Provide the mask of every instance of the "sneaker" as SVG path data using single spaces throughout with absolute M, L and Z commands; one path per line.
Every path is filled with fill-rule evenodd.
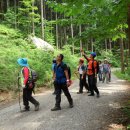
M 38 111 L 39 109 L 40 104 L 39 103 L 35 105 L 35 111 Z
M 94 94 L 90 94 L 87 96 L 94 96 Z
M 61 107 L 59 107 L 55 106 L 55 107 L 50 110 L 52 111 L 56 111 L 61 110 Z

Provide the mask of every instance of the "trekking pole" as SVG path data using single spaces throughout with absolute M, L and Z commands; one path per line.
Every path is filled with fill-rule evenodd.
M 19 83 L 20 77 L 18 72 L 18 86 L 19 96 L 18 100 L 19 98 L 19 102 L 20 112 L 22 109 L 21 110 L 20 98 L 20 87 Z
M 75 71 L 74 73 L 78 79 L 80 79 L 77 73 Z

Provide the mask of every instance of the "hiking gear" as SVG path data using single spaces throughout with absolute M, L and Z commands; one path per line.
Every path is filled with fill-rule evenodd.
M 66 77 L 64 72 L 67 68 L 69 79 L 71 79 L 71 72 L 70 67 L 66 65 L 66 64 L 62 62 L 61 64 L 57 66 L 57 63 L 54 67 L 54 71 L 56 75 L 56 82 L 59 84 L 65 84 L 66 82 Z
M 77 94 L 82 94 L 84 92 L 77 92 Z
M 94 60 L 92 62 L 92 70 L 95 75 L 95 73 L 94 62 L 96 61 L 97 65 L 96 69 L 97 69 L 96 75 L 97 74 L 99 73 L 99 64 L 96 60 Z
M 73 99 L 69 106 L 71 108 L 73 108 L 74 104 L 73 106 Z
M 35 85 L 33 84 L 37 81 L 38 77 L 37 73 L 33 70 L 27 67 L 26 68 L 24 68 L 26 67 L 22 68 L 21 73 L 21 84 L 22 88 L 26 88 L 25 87 L 30 89 L 34 89 Z M 26 71 L 26 75 L 24 74 L 24 70 L 26 69 L 27 73 Z M 27 74 L 28 73 L 30 74 Z M 26 78 L 26 79 L 25 80 L 25 78 Z
M 97 98 L 101 97 L 100 96 L 100 94 L 97 94 Z
M 90 94 L 87 96 L 94 96 L 94 94 Z
M 19 58 L 17 61 L 17 62 L 20 66 L 27 67 L 29 66 L 27 62 L 27 58 Z
M 96 57 L 96 53 L 94 52 L 89 53 L 95 58 Z
M 32 73 L 31 74 L 29 78 L 31 78 L 29 80 L 33 81 L 31 82 L 36 82 L 38 79 L 38 75 L 36 71 L 31 69 L 28 70 Z
M 52 111 L 56 111 L 61 110 L 61 107 L 59 107 L 55 106 L 55 107 L 50 110 Z
M 40 104 L 39 103 L 35 105 L 35 111 L 38 111 L 39 109 Z

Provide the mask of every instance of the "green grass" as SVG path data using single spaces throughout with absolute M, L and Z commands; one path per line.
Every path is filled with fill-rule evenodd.
M 17 59 L 23 57 L 29 58 L 28 59 L 28 63 L 29 61 L 30 68 L 34 69 L 38 73 L 39 77 L 38 83 L 37 81 L 38 86 L 43 86 L 48 83 L 47 82 L 51 80 L 52 74 L 51 67 L 52 63 L 52 59 L 59 53 L 63 53 L 65 56 L 65 63 L 69 64 L 69 65 L 72 69 L 72 74 L 77 65 L 77 60 L 76 56 L 71 55 L 70 50 L 67 48 L 62 51 L 58 50 L 56 50 L 53 54 L 52 52 L 48 52 L 38 49 L 31 43 L 25 40 L 21 33 L 17 30 L 14 30 L 9 28 L 2 25 L 0 25 L 0 68 L 0 90 L 3 91 L 14 90 L 17 86 L 17 77 L 18 73 L 21 69 L 19 65 L 17 63 Z

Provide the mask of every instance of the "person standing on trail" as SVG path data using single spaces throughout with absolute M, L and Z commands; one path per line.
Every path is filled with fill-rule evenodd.
M 61 110 L 61 105 L 60 107 L 61 99 L 61 91 L 62 89 L 69 102 L 69 107 L 72 108 L 73 106 L 73 99 L 72 99 L 68 89 L 68 86 L 70 86 L 70 80 L 69 78 L 67 65 L 63 62 L 64 56 L 61 54 L 59 54 L 56 59 L 57 64 L 55 65 L 54 70 L 54 75 L 53 77 L 56 84 L 56 100 L 55 107 L 50 110 L 53 111 Z
M 56 59 L 54 58 L 52 62 L 52 74 L 54 74 L 54 67 L 56 64 Z M 53 82 L 54 86 L 54 90 L 53 95 L 57 94 L 56 93 L 56 86 L 55 81 Z
M 88 78 L 89 87 L 91 94 L 87 95 L 90 96 L 94 96 L 94 90 L 97 94 L 97 98 L 98 97 L 100 96 L 99 91 L 96 84 L 97 74 L 97 64 L 98 64 L 96 60 L 93 59 L 96 57 L 96 53 L 95 52 L 91 52 L 90 57 L 89 59 L 85 54 L 83 50 L 81 50 L 82 55 L 85 57 L 88 62 L 87 72 Z
M 89 92 L 89 88 L 87 83 L 86 80 L 86 68 L 84 64 L 84 59 L 82 58 L 80 58 L 79 63 L 78 69 L 79 75 L 79 92 L 76 93 L 78 94 L 82 94 L 83 93 L 83 89 L 84 85 L 87 91 L 88 89 L 87 94 Z
M 109 68 L 110 70 L 109 65 L 107 59 L 104 60 L 103 69 L 103 84 L 106 78 L 106 83 L 110 82 L 109 81 Z
M 35 109 L 35 111 L 38 111 L 39 109 L 39 104 L 40 106 L 39 102 L 32 97 L 32 93 L 35 86 L 35 84 L 33 81 L 31 84 L 29 83 L 28 82 L 31 74 L 30 73 L 29 64 L 28 66 L 27 59 L 25 58 L 19 58 L 17 61 L 18 64 L 22 67 L 20 75 L 22 90 L 23 88 L 23 104 L 25 107 L 23 111 L 29 111 L 30 109 L 29 103 L 30 101 L 33 105 L 34 103 Z
M 103 67 L 102 62 L 100 61 L 98 61 L 99 65 L 99 72 L 98 73 L 99 81 L 102 81 Z

